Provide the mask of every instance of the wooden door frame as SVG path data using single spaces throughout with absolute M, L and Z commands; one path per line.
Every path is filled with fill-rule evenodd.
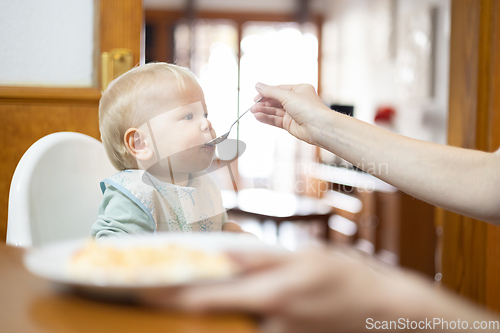
M 479 1 L 453 0 L 451 8 L 450 73 L 448 139 L 449 145 L 486 151 L 496 151 L 500 145 L 500 69 L 500 0 L 483 0 Z M 441 245 L 442 253 L 442 281 L 443 285 L 472 300 L 500 312 L 500 286 L 497 281 L 500 274 L 500 227 L 442 210 L 437 211 L 438 222 L 443 228 Z

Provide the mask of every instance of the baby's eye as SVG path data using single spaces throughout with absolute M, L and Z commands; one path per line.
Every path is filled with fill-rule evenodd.
M 204 114 L 204 117 L 207 118 L 208 118 L 208 113 Z
M 187 114 L 187 115 L 182 118 L 186 120 L 191 120 L 193 119 L 193 115 L 194 114 L 191 113 Z

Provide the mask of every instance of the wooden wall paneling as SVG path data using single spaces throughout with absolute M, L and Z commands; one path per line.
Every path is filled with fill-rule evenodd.
M 402 267 L 408 268 L 423 274 L 433 279 L 435 275 L 435 253 L 437 240 L 434 223 L 434 206 L 413 197 L 401 191 L 400 201 L 399 250 L 399 260 Z
M 450 77 L 448 139 L 449 144 L 456 146 L 474 149 L 476 148 L 478 95 L 479 75 L 479 42 L 481 6 L 480 2 L 472 2 L 459 0 L 452 2 L 452 28 L 450 44 Z M 477 242 L 485 239 L 486 229 L 477 221 L 449 212 L 444 212 L 443 230 L 442 263 L 443 284 L 465 296 L 480 303 L 484 303 L 484 293 L 476 288 L 485 285 L 485 250 L 480 246 L 476 247 Z
M 443 243 L 443 225 L 445 217 L 446 212 L 443 208 L 439 207 L 435 207 L 434 214 L 434 221 L 436 233 L 436 239 L 435 262 L 435 270 L 439 275 L 435 282 L 441 283 L 442 275 L 442 257 L 443 249 L 442 251 Z
M 493 15 L 491 27 L 491 40 L 492 47 L 490 61 L 490 74 L 489 101 L 489 134 L 488 151 L 497 151 L 500 147 L 500 51 L 500 1 L 494 1 L 491 7 L 491 11 Z M 488 246 L 487 250 L 486 263 L 487 270 L 486 279 L 486 305 L 492 309 L 500 312 L 500 284 L 498 283 L 500 275 L 500 227 L 491 225 L 487 225 L 487 242 Z
M 134 63 L 138 64 L 141 59 L 143 25 L 144 19 L 144 14 L 141 0 L 100 0 L 100 48 L 101 52 L 106 52 L 116 48 L 127 48 L 132 50 L 133 54 Z
M 450 45 L 450 77 L 448 135 L 448 143 L 452 145 L 471 148 L 475 148 L 475 126 L 476 122 L 475 114 L 477 95 L 477 52 L 479 9 L 478 4 L 466 9 L 467 4 L 462 1 L 452 3 L 452 27 Z M 462 251 L 465 243 L 471 243 L 468 239 L 462 239 L 463 233 L 463 217 L 455 213 L 443 212 L 442 263 L 443 284 L 455 291 L 460 291 L 465 269 Z M 469 129 L 465 128 L 468 123 Z
M 376 200 L 376 216 L 378 217 L 379 221 L 376 231 L 376 252 L 387 251 L 399 257 L 400 246 L 399 244 L 400 236 L 400 225 L 401 219 L 400 217 L 401 213 L 400 209 L 401 202 L 400 198 L 402 194 L 398 191 L 394 192 L 375 192 Z
M 175 49 L 174 40 L 174 25 L 164 22 L 160 22 L 155 28 L 155 37 L 154 42 L 157 48 L 157 54 L 155 58 L 157 61 L 173 63 L 175 61 L 174 56 L 174 47 Z
M 452 5 L 452 25 L 450 51 L 449 129 L 448 140 L 451 145 L 467 148 L 491 151 L 496 149 L 499 143 L 498 137 L 494 129 L 498 131 L 499 103 L 497 95 L 500 88 L 497 78 L 500 74 L 500 68 L 497 55 L 499 27 L 498 20 L 499 0 L 472 1 L 462 0 L 453 0 Z M 486 305 L 496 310 L 500 310 L 498 280 L 500 255 L 499 242 L 500 236 L 498 227 L 445 211 L 439 214 L 443 228 L 442 245 L 442 264 L 443 285 L 480 304 Z
M 460 0 L 452 3 L 452 27 L 450 45 L 450 77 L 448 135 L 449 144 L 461 147 L 475 148 L 476 130 L 477 84 L 478 49 L 479 19 L 479 1 L 472 4 Z M 468 292 L 461 291 L 465 278 L 470 285 L 471 280 L 467 276 L 467 267 L 463 252 L 465 247 L 473 242 L 470 234 L 464 235 L 465 224 L 469 224 L 469 229 L 475 227 L 470 225 L 472 221 L 467 221 L 460 215 L 448 212 L 443 213 L 442 264 L 443 284 L 452 289 L 467 296 Z M 484 253 L 474 253 L 475 257 L 481 257 Z
M 323 34 L 322 32 L 324 21 L 323 17 L 318 15 L 313 18 L 314 23 L 315 23 L 317 28 L 318 28 L 317 32 L 318 46 L 318 86 L 317 93 L 320 97 L 322 94 L 322 84 L 321 86 L 322 78 L 322 60 L 323 62 L 322 55 L 322 48 Z
M 361 239 L 367 241 L 373 245 L 373 249 L 375 252 L 377 241 L 377 228 L 379 223 L 379 219 L 377 215 L 376 198 L 376 193 L 373 191 L 369 191 L 361 189 L 355 189 L 356 196 L 362 203 L 362 210 L 358 214 L 359 218 L 355 221 L 357 225 L 358 229 L 357 233 L 358 241 Z
M 147 26 L 150 26 L 151 35 L 149 36 L 152 40 L 146 40 L 146 45 L 150 46 L 146 51 L 147 61 L 157 61 L 173 63 L 175 62 L 174 53 L 174 32 L 176 23 L 183 17 L 182 12 L 177 12 L 149 11 L 145 11 L 145 21 Z M 144 38 L 148 38 L 147 34 Z
M 486 256 L 486 265 L 487 269 L 486 278 L 486 306 L 495 311 L 500 312 L 500 286 L 499 282 L 500 270 L 500 227 L 491 225 L 487 225 L 487 236 L 486 241 L 488 245 Z

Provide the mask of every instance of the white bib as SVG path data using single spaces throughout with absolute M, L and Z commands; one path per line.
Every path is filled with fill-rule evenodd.
M 223 206 L 220 189 L 211 176 L 205 172 L 193 174 L 189 186 L 178 186 L 158 180 L 149 173 L 142 170 L 131 170 L 120 172 L 102 181 L 101 186 L 103 194 L 107 186 L 112 186 L 119 190 L 148 214 L 155 224 L 155 231 L 208 232 L 221 231 L 222 226 L 227 220 L 227 214 Z

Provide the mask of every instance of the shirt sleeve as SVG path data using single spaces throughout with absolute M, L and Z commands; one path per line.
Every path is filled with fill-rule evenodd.
M 125 196 L 122 192 L 111 186 L 105 190 L 98 212 L 98 217 L 96 221 L 92 226 L 91 231 L 91 235 L 96 239 L 104 237 L 124 235 L 125 234 L 134 235 L 154 232 L 156 226 L 147 213 L 142 210 L 138 205 Z
M 225 212 L 221 214 L 222 226 L 228 222 L 228 215 L 226 210 Z

